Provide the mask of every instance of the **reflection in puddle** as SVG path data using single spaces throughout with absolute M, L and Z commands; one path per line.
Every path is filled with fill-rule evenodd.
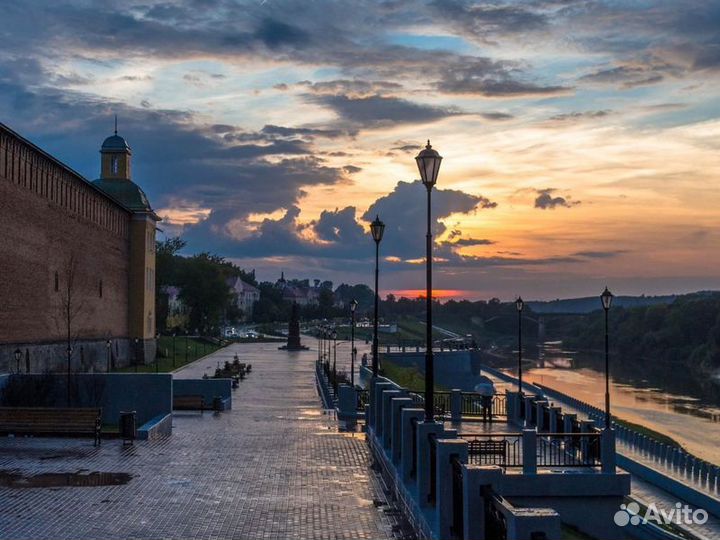
M 27 476 L 19 472 L 4 470 L 0 470 L 0 487 L 11 488 L 32 488 L 55 487 L 89 487 L 123 485 L 127 484 L 133 476 L 128 473 L 94 472 L 82 471 L 74 473 L 45 473 Z

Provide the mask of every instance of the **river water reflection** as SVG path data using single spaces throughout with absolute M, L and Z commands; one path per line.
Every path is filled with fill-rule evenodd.
M 720 380 L 695 377 L 686 369 L 678 369 L 677 365 L 662 364 L 650 361 L 611 357 L 611 401 L 613 414 L 628 421 L 639 423 L 674 438 L 688 450 L 709 461 L 720 464 Z M 544 384 L 604 409 L 604 356 L 600 354 L 577 353 L 563 350 L 561 342 L 549 342 L 540 349 L 533 360 L 534 367 L 524 364 L 524 379 Z

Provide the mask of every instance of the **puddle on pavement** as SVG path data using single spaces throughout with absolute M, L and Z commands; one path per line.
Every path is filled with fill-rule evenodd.
M 0 470 L 0 487 L 15 489 L 26 488 L 80 487 L 114 486 L 127 484 L 132 479 L 132 475 L 128 473 L 98 472 L 81 471 L 74 473 L 45 473 L 33 475 L 27 475 L 14 471 Z

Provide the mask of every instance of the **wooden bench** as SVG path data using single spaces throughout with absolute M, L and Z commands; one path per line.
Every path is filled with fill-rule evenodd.
M 202 414 L 207 408 L 209 410 L 205 403 L 204 397 L 201 395 L 179 395 L 173 397 L 173 410 L 200 410 Z
M 24 434 L 54 436 L 68 436 L 89 435 L 93 437 L 95 445 L 100 445 L 102 408 L 62 408 L 18 407 L 0 407 L 0 433 L 19 435 Z

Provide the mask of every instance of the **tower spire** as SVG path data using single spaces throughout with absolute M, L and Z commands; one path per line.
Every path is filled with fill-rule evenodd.
M 114 134 L 117 135 L 117 114 L 115 114 L 114 117 Z

